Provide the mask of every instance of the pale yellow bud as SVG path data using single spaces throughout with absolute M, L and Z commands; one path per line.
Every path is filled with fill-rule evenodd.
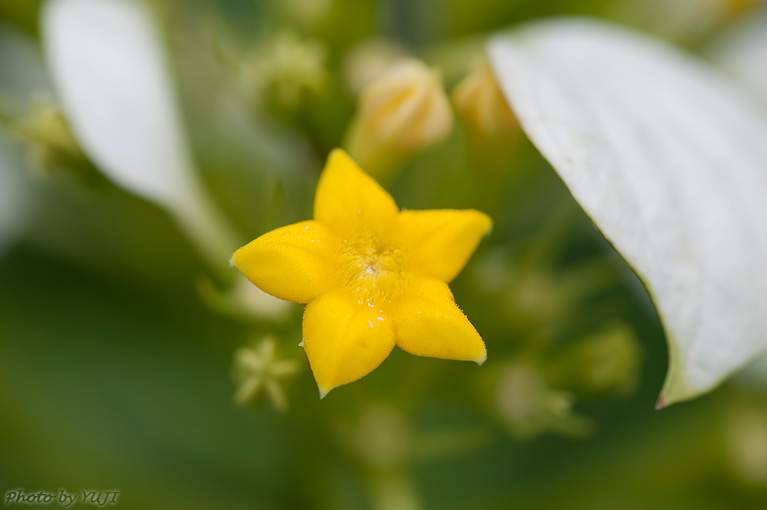
M 325 19 L 329 13 L 332 7 L 333 0 L 285 0 L 284 4 L 287 8 L 290 14 L 298 21 L 304 25 L 313 26 L 319 23 Z
M 384 39 L 369 39 L 356 46 L 344 59 L 343 74 L 345 83 L 349 90 L 357 95 L 371 83 L 383 75 L 399 62 L 406 59 L 404 49 L 394 42 Z
M 494 137 L 499 137 L 518 130 L 518 124 L 515 116 L 506 101 L 488 65 L 483 63 L 457 85 L 452 94 L 452 99 L 458 113 L 464 120 L 469 128 L 474 130 L 479 136 Z
M 758 7 L 758 0 L 721 0 L 725 5 L 726 12 L 731 16 L 738 16 L 743 14 L 748 13 L 754 10 Z
M 379 175 L 410 154 L 438 143 L 448 135 L 452 127 L 452 114 L 449 102 L 443 90 L 440 75 L 417 60 L 407 59 L 396 64 L 387 72 L 367 86 L 361 94 L 357 116 L 351 127 L 348 144 L 348 152 L 364 167 Z
M 752 405 L 742 405 L 728 415 L 725 432 L 725 437 L 728 455 L 733 470 L 738 477 L 749 485 L 759 487 L 767 487 L 767 414 L 764 409 L 751 404 Z

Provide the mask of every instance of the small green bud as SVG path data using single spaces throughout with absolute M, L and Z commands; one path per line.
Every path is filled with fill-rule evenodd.
M 570 436 L 582 436 L 591 433 L 592 425 L 588 419 L 574 414 L 572 409 L 575 399 L 570 393 L 553 389 L 541 372 L 535 367 L 526 363 L 517 363 L 507 366 L 501 373 L 495 388 L 495 405 L 497 411 L 512 435 L 521 439 L 531 439 L 549 431 Z
M 639 370 L 642 357 L 639 343 L 633 330 L 626 323 L 614 323 L 591 335 L 577 340 L 557 351 L 548 369 L 548 374 L 555 385 L 568 388 L 580 395 L 589 396 L 616 395 L 625 395 L 631 392 L 637 387 L 639 380 Z
M 276 340 L 272 337 L 267 337 L 254 347 L 244 347 L 237 350 L 235 354 L 234 369 L 234 377 L 239 387 L 234 399 L 239 405 L 243 405 L 260 400 L 264 396 L 268 397 L 278 411 L 285 412 L 288 408 L 288 401 L 283 386 L 285 380 L 295 375 L 301 369 L 298 360 L 282 359 L 276 353 Z
M 46 177 L 62 171 L 73 174 L 81 178 L 93 179 L 99 174 L 86 158 L 73 134 L 63 113 L 57 105 L 48 98 L 37 97 L 31 102 L 28 114 L 15 122 L 11 129 L 27 146 L 27 156 L 29 168 L 38 175 Z
M 312 98 L 320 95 L 330 81 L 330 76 L 326 66 L 326 48 L 320 41 L 312 39 L 303 39 L 293 32 L 285 31 L 278 34 L 271 40 L 261 46 L 246 62 L 243 71 L 245 86 L 255 99 L 257 104 L 265 110 L 278 116 L 295 114 Z

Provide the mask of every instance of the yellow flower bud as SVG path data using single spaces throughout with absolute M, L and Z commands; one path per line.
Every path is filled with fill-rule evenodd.
M 365 88 L 360 97 L 358 112 L 350 130 L 348 145 L 350 154 L 373 173 L 382 174 L 408 155 L 438 143 L 448 135 L 452 127 L 452 114 L 448 100 L 444 92 L 439 74 L 417 60 L 407 59 L 399 62 Z
M 362 42 L 350 51 L 344 60 L 343 73 L 345 84 L 352 93 L 358 94 L 362 91 L 371 83 L 383 75 L 400 61 L 405 60 L 405 54 L 404 49 L 395 43 L 386 39 L 372 39 Z
M 733 17 L 736 17 L 750 12 L 754 10 L 758 7 L 758 0 L 720 0 L 724 3 L 727 14 Z
M 499 137 L 519 130 L 516 118 L 506 101 L 488 65 L 483 63 L 457 85 L 452 94 L 452 100 L 460 117 L 462 117 L 469 128 L 475 131 L 477 135 L 488 137 Z
M 295 18 L 301 24 L 309 26 L 314 26 L 326 19 L 332 7 L 332 0 L 285 0 L 284 5 L 291 16 Z
M 767 413 L 763 407 L 752 403 L 741 402 L 727 415 L 724 438 L 731 467 L 737 477 L 749 486 L 767 488 Z

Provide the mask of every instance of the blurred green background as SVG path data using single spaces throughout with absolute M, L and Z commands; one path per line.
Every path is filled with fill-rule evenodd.
M 79 149 L 59 111 L 42 56 L 39 1 L 0 0 L 0 188 L 0 301 L 0 490 L 119 490 L 119 507 L 134 509 L 359 509 L 644 508 L 699 509 L 767 508 L 767 386 L 755 376 L 738 378 L 707 396 L 660 411 L 653 410 L 668 363 L 663 328 L 641 283 L 578 207 L 552 169 L 517 130 L 487 145 L 459 115 L 447 139 L 406 157 L 383 182 L 402 208 L 478 208 L 493 217 L 494 229 L 452 286 L 456 299 L 486 341 L 489 355 L 486 365 L 418 358 L 396 350 L 374 373 L 319 400 L 300 342 L 301 306 L 243 315 L 216 288 L 226 285 L 163 210 L 110 183 Z M 528 20 L 555 15 L 593 15 L 652 32 L 703 56 L 707 44 L 760 7 L 751 1 L 533 0 L 168 0 L 147 3 L 163 34 L 176 77 L 185 124 L 202 181 L 245 241 L 274 228 L 310 217 L 315 185 L 328 151 L 341 145 L 356 108 L 359 67 L 377 56 L 359 50 L 371 38 L 439 69 L 448 94 L 470 71 L 488 34 Z M 271 381 L 277 389 L 241 393 L 248 376 L 241 353 L 264 358 L 272 338 L 275 357 L 299 367 L 295 376 Z M 303 58 L 276 50 L 282 44 L 303 46 Z

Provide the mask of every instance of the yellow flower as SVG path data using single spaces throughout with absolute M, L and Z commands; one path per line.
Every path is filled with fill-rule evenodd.
M 399 211 L 392 197 L 364 172 L 340 149 L 332 152 L 319 182 L 314 205 L 314 219 L 280 228 L 261 236 L 236 252 L 231 261 L 252 282 L 267 293 L 286 300 L 308 304 L 304 313 L 302 342 L 322 397 L 334 388 L 354 381 L 370 373 L 386 358 L 395 345 L 414 355 L 481 362 L 486 359 L 485 345 L 477 332 L 456 304 L 447 283 L 456 277 L 491 226 L 491 220 L 483 213 L 472 210 Z

